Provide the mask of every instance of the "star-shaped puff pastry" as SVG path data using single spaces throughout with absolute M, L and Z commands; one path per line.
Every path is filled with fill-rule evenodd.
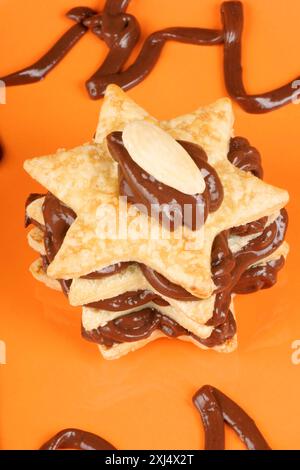
M 64 279 L 77 278 L 104 267 L 122 261 L 137 261 L 147 265 L 200 298 L 206 298 L 211 295 L 215 287 L 211 276 L 210 259 L 212 244 L 216 235 L 222 231 L 272 214 L 284 206 L 288 200 L 288 192 L 267 184 L 251 174 L 240 170 L 232 165 L 227 158 L 230 140 L 233 134 L 233 113 L 230 100 L 225 98 L 192 113 L 166 121 L 157 121 L 135 103 L 118 86 L 110 85 L 107 89 L 100 115 L 99 122 L 94 142 L 69 151 L 59 150 L 56 154 L 27 160 L 24 165 L 25 170 L 49 191 L 76 212 L 77 218 L 67 233 L 62 246 L 46 273 L 53 279 Z M 171 134 L 174 138 L 188 140 L 202 146 L 208 155 L 208 161 L 216 170 L 222 182 L 224 190 L 224 199 L 220 208 L 215 213 L 210 213 L 203 227 L 195 232 L 188 230 L 181 239 L 171 236 L 149 239 L 141 228 L 147 221 L 147 216 L 119 200 L 118 187 L 118 167 L 108 153 L 105 137 L 113 131 L 121 131 L 126 124 L 135 120 L 146 120 L 154 123 Z M 121 210 L 127 218 L 128 237 L 103 238 L 102 229 L 103 205 Z M 200 237 L 203 243 L 195 249 L 190 249 L 191 243 L 199 241 Z

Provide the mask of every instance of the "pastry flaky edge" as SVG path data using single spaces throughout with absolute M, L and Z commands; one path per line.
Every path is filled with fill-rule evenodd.
M 27 160 L 24 165 L 26 171 L 49 191 L 76 212 L 77 218 L 70 228 L 60 249 L 48 269 L 47 274 L 51 279 L 75 279 L 106 266 L 122 261 L 136 261 L 146 264 L 199 298 L 210 298 L 215 288 L 211 275 L 210 257 L 213 240 L 217 234 L 226 229 L 253 221 L 265 216 L 270 216 L 288 203 L 288 192 L 267 184 L 249 173 L 244 172 L 233 166 L 227 159 L 230 140 L 233 134 L 233 114 L 230 99 L 222 99 L 211 105 L 201 108 L 190 114 L 166 121 L 157 121 L 130 99 L 121 89 L 111 84 L 107 89 L 100 115 L 95 142 L 68 151 L 62 150 L 53 155 Z M 208 161 L 216 170 L 222 182 L 224 190 L 224 199 L 220 208 L 209 215 L 202 229 L 194 232 L 187 229 L 180 240 L 171 235 L 168 239 L 150 240 L 133 227 L 149 223 L 149 219 L 134 208 L 119 201 L 118 190 L 117 164 L 113 161 L 107 151 L 105 138 L 110 132 L 123 129 L 126 124 L 135 120 L 145 120 L 153 122 L 169 133 L 175 138 L 189 140 L 202 146 L 208 155 Z M 127 218 L 127 227 L 130 233 L 126 239 L 103 237 L 103 221 L 100 208 L 104 205 L 123 211 Z

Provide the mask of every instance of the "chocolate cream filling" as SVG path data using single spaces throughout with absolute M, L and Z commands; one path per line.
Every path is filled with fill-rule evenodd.
M 200 338 L 180 325 L 174 320 L 153 308 L 145 308 L 128 314 L 127 314 L 110 321 L 105 325 L 89 331 L 82 327 L 82 336 L 88 340 L 107 347 L 111 347 L 116 344 L 139 341 L 150 337 L 154 331 L 159 330 L 169 337 L 174 338 L 185 336 L 192 338 L 204 346 L 210 348 L 221 345 L 232 338 L 236 332 L 236 321 L 230 311 L 225 322 L 221 325 L 215 328 L 210 336 L 206 339 Z
M 262 266 L 251 267 L 251 265 L 272 254 L 284 240 L 288 219 L 284 208 L 276 220 L 266 228 L 267 216 L 258 220 L 230 230 L 222 232 L 215 238 L 212 249 L 211 267 L 213 279 L 216 286 L 216 297 L 213 315 L 206 325 L 218 327 L 224 323 L 228 317 L 232 292 L 239 293 L 249 293 L 264 288 L 271 287 L 276 281 L 278 271 L 283 267 L 284 259 L 268 262 Z M 161 306 L 167 306 L 168 302 L 157 294 L 183 301 L 198 301 L 199 299 L 180 286 L 173 283 L 146 265 L 140 264 L 140 268 L 151 286 L 156 290 L 158 294 L 145 290 L 127 292 L 118 296 L 89 304 L 89 307 L 113 311 L 120 311 L 140 307 L 151 301 Z M 26 216 L 25 225 L 32 223 L 40 228 L 44 233 L 46 256 L 42 257 L 45 271 L 61 246 L 68 229 L 76 217 L 75 213 L 51 194 L 47 193 L 42 209 L 45 222 L 44 226 Z M 245 171 L 251 171 L 254 175 L 262 177 L 262 171 L 260 154 L 247 140 L 241 137 L 236 137 L 231 140 L 228 158 L 234 165 Z M 88 279 L 100 279 L 120 272 L 133 263 L 127 262 L 120 262 L 89 274 L 82 277 Z M 229 233 L 234 235 L 245 236 L 262 233 L 235 254 L 231 253 L 228 244 Z M 215 210 L 218 206 L 221 192 L 215 189 L 215 176 L 206 180 L 209 196 L 209 203 Z M 201 147 L 189 143 L 185 143 L 191 155 L 203 152 Z M 63 291 L 67 296 L 72 280 L 60 280 Z M 26 207 L 34 200 L 44 196 L 40 194 L 31 194 L 27 200 Z M 203 155 L 203 162 L 207 157 Z

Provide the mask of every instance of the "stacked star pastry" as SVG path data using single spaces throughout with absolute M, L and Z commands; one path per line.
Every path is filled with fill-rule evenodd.
M 278 272 L 283 266 L 289 248 L 284 240 L 287 226 L 287 214 L 284 207 L 288 201 L 288 192 L 263 182 L 260 154 L 245 138 L 233 137 L 233 114 L 230 100 L 222 99 L 193 113 L 166 121 L 158 121 L 137 105 L 118 87 L 111 85 L 106 92 L 95 137 L 92 142 L 68 151 L 60 150 L 55 154 L 25 161 L 25 170 L 46 189 L 45 194 L 31 194 L 26 205 L 26 225 L 34 224 L 27 236 L 30 246 L 40 254 L 30 269 L 33 276 L 48 286 L 65 292 L 72 306 L 82 306 L 82 337 L 98 344 L 103 357 L 115 359 L 160 337 L 176 338 L 191 342 L 200 348 L 228 352 L 236 348 L 236 324 L 233 306 L 233 295 L 253 292 L 275 284 Z

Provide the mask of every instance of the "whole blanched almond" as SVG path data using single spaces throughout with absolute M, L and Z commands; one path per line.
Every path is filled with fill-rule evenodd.
M 157 180 L 185 194 L 192 195 L 202 193 L 205 189 L 205 182 L 201 172 L 188 153 L 174 138 L 157 126 L 146 121 L 133 121 L 125 126 L 123 133 L 123 142 L 132 159 L 142 168 Z

